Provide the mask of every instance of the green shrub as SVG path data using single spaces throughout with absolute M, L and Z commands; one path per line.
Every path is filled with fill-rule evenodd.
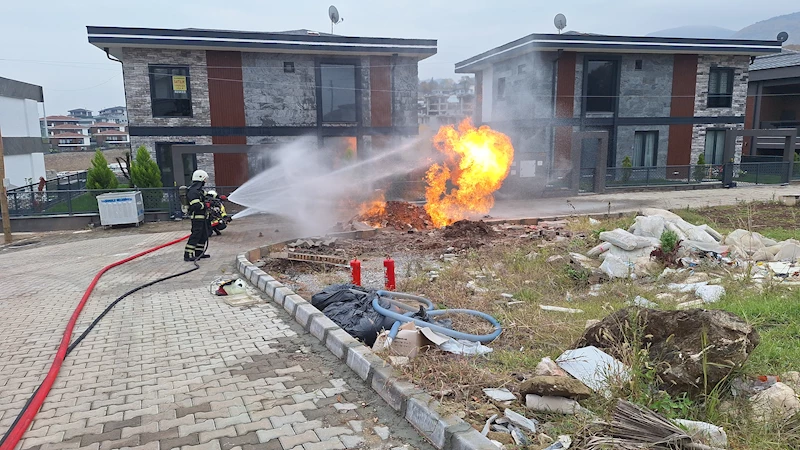
M 160 170 L 157 164 L 151 157 L 145 146 L 140 146 L 137 150 L 135 158 L 131 161 L 130 172 L 130 176 L 132 184 L 139 188 L 158 188 L 162 187 L 161 175 Z
M 668 253 L 673 252 L 676 248 L 679 238 L 676 232 L 670 230 L 666 230 L 660 235 L 661 246 L 662 250 Z
M 103 190 L 116 189 L 118 186 L 118 181 L 116 176 L 108 166 L 108 162 L 103 154 L 100 150 L 97 150 L 91 162 L 93 166 L 87 170 L 87 180 L 86 187 L 90 190 Z
M 702 182 L 705 176 L 706 170 L 706 166 L 705 168 L 706 163 L 705 158 L 702 152 L 698 157 L 697 164 L 694 169 L 693 173 L 693 177 L 697 183 Z
M 625 156 L 621 163 L 623 168 L 622 173 L 622 179 L 623 183 L 627 183 L 631 177 L 632 173 L 632 162 L 629 156 Z

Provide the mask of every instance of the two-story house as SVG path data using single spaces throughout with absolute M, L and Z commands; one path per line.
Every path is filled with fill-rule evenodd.
M 0 77 L 0 129 L 4 151 L 3 161 L 5 165 L 5 175 L 9 182 L 11 187 L 21 186 L 37 182 L 39 177 L 46 177 L 44 155 L 46 149 L 38 122 L 40 103 L 43 109 L 44 97 L 42 87 L 19 81 Z
M 531 34 L 455 64 L 456 72 L 476 74 L 476 100 L 475 120 L 506 132 L 512 137 L 516 150 L 515 165 L 510 178 L 549 178 L 577 167 L 571 155 L 573 134 L 578 131 L 606 131 L 608 139 L 607 167 L 621 167 L 626 159 L 635 167 L 685 166 L 697 163 L 699 155 L 703 153 L 707 164 L 721 164 L 726 130 L 744 128 L 747 97 L 748 67 L 755 56 L 781 52 L 780 41 L 767 41 L 611 36 L 569 32 L 561 35 Z M 580 168 L 594 168 L 600 153 L 596 141 L 585 140 L 580 151 Z M 735 159 L 740 159 L 742 140 L 738 138 Z M 531 181 L 515 180 L 519 183 L 537 184 Z
M 123 106 L 115 106 L 112 107 L 101 109 L 95 117 L 98 121 L 107 122 L 111 122 L 121 124 L 128 124 L 126 108 Z
M 359 157 L 388 144 L 387 136 L 417 135 L 417 63 L 436 53 L 436 40 L 352 37 L 302 30 L 269 33 L 221 30 L 88 27 L 88 41 L 122 63 L 131 144 L 133 148 L 143 145 L 151 151 L 160 167 L 165 186 L 186 184 L 195 167 L 209 172 L 211 184 L 233 186 L 243 184 L 260 167 L 259 153 L 302 136 L 316 136 L 319 150 L 331 153 L 344 144 Z

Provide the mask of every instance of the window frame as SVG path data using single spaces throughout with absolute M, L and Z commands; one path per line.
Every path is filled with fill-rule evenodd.
M 348 59 L 336 60 L 338 59 L 324 59 L 315 62 L 317 103 L 318 123 L 321 127 L 323 125 L 340 124 L 355 125 L 361 123 L 361 77 L 359 61 Z M 322 73 L 323 66 L 352 66 L 354 78 L 355 118 L 353 121 L 329 121 L 324 119 L 324 107 L 323 103 L 324 95 L 323 77 Z
M 505 93 L 507 86 L 507 82 L 506 77 L 499 77 L 497 81 L 497 99 L 500 100 L 504 100 L 505 98 Z
M 659 130 L 636 130 L 634 133 L 634 160 L 633 167 L 657 167 L 658 158 Z M 646 164 L 645 158 L 646 154 L 647 135 L 655 135 L 654 144 L 651 164 Z M 642 141 L 642 147 L 637 149 L 637 136 L 643 136 Z M 640 156 L 640 150 L 641 152 L 641 159 Z
M 584 59 L 583 65 L 582 96 L 582 112 L 585 116 L 585 113 L 616 114 L 618 110 L 621 67 L 621 57 L 593 56 L 587 55 Z M 589 64 L 593 62 L 611 63 L 614 69 L 611 78 L 611 105 L 609 110 L 590 110 L 589 105 L 591 99 L 589 95 Z
M 725 163 L 724 159 L 725 143 L 727 136 L 728 129 L 722 128 L 707 128 L 706 133 L 704 139 L 704 146 L 703 150 L 706 161 L 706 165 L 721 165 Z M 707 153 L 707 145 L 709 137 L 709 133 L 713 133 L 718 136 L 721 132 L 721 142 L 722 142 L 719 156 L 720 162 L 715 162 L 713 159 L 713 153 L 711 159 Z M 717 143 L 720 137 L 716 137 L 714 144 L 714 153 L 716 153 Z
M 732 106 L 735 69 L 727 67 L 711 67 L 709 71 L 709 75 L 707 101 L 707 108 L 731 108 Z M 715 76 L 720 77 L 722 73 L 728 73 L 728 82 L 724 89 L 719 89 L 723 92 L 712 93 L 711 89 L 712 81 Z M 720 81 L 719 79 L 717 85 L 721 85 Z
M 189 65 L 169 64 L 148 64 L 148 76 L 150 87 L 151 113 L 153 118 L 194 118 L 193 109 L 191 83 L 191 69 Z M 169 99 L 159 99 L 155 98 L 155 78 L 156 74 L 153 69 L 185 69 L 186 73 L 186 85 L 187 89 L 186 93 L 187 97 L 186 99 L 170 99 L 173 100 L 178 100 L 187 101 L 189 106 L 189 111 L 188 115 L 156 115 L 155 106 L 157 100 L 171 100 Z

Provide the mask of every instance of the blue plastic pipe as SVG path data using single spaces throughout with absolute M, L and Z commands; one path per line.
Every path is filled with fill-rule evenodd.
M 449 337 L 484 343 L 490 342 L 497 338 L 502 332 L 502 328 L 499 322 L 491 316 L 479 311 L 463 309 L 455 309 L 435 310 L 431 301 L 422 297 L 415 296 L 408 294 L 385 291 L 376 291 L 376 296 L 373 300 L 373 308 L 382 315 L 396 320 L 390 332 L 389 338 L 394 339 L 402 323 L 412 322 L 417 326 L 430 328 L 432 330 Z M 426 312 L 428 316 L 436 316 L 455 313 L 472 315 L 483 319 L 491 323 L 494 328 L 493 333 L 482 335 L 477 335 L 460 332 L 418 319 L 409 317 L 419 310 L 394 299 L 407 299 L 421 302 L 427 306 Z M 393 305 L 410 312 L 403 314 L 382 307 L 379 299 L 386 299 Z

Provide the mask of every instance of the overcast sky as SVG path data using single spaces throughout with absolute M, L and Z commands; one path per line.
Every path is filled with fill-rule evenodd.
M 83 107 L 95 111 L 108 106 L 124 105 L 120 64 L 107 60 L 104 53 L 87 42 L 86 25 L 179 28 L 208 28 L 259 31 L 276 31 L 305 28 L 330 32 L 327 11 L 331 1 L 303 0 L 284 1 L 264 0 L 194 0 L 186 1 L 142 0 L 126 1 L 0 0 L 0 76 L 42 85 L 45 91 L 45 106 L 49 115 L 66 113 L 68 109 Z M 797 0 L 750 1 L 740 0 L 573 0 L 560 2 L 533 0 L 394 0 L 335 0 L 344 22 L 336 27 L 336 33 L 344 35 L 438 39 L 438 54 L 420 63 L 420 78 L 453 77 L 453 63 L 531 33 L 554 32 L 553 16 L 560 12 L 568 17 L 568 29 L 606 34 L 641 35 L 662 29 L 688 25 L 714 25 L 737 30 L 756 21 L 800 10 Z

